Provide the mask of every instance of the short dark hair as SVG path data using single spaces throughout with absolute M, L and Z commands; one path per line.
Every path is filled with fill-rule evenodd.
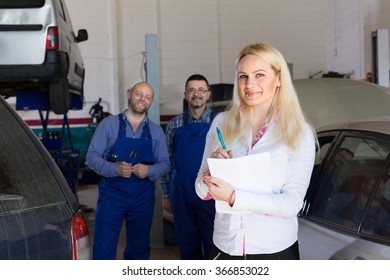
M 194 74 L 190 76 L 187 80 L 185 84 L 185 88 L 187 88 L 187 85 L 189 81 L 197 80 L 198 81 L 205 81 L 207 85 L 208 89 L 209 87 L 209 83 L 207 79 L 203 75 L 199 74 Z

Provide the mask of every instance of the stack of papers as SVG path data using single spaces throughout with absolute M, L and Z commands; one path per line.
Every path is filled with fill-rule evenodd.
M 272 190 L 271 185 L 271 160 L 270 153 L 260 153 L 231 159 L 225 159 L 207 158 L 210 174 L 214 177 L 220 178 L 228 183 L 237 191 L 243 191 L 257 193 L 271 193 Z M 233 210 L 228 204 L 228 202 L 216 200 L 216 211 L 220 213 L 225 213 L 236 214 L 247 213 L 248 211 Z

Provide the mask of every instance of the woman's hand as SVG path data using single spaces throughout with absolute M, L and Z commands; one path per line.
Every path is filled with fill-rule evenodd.
M 230 184 L 223 180 L 209 175 L 205 175 L 204 177 L 203 175 L 203 182 L 208 186 L 210 195 L 211 195 L 214 200 L 221 200 L 230 203 L 231 197 L 234 190 L 230 185 Z
M 218 148 L 218 149 L 214 151 L 211 155 L 211 158 L 217 158 L 224 159 L 228 159 L 233 157 L 232 150 L 227 151 L 221 148 Z
M 221 179 L 216 178 L 211 176 L 209 172 L 208 172 L 203 175 L 202 180 L 209 188 L 209 193 L 214 200 L 220 200 L 225 201 L 231 204 L 232 193 L 233 195 L 234 189 L 230 185 L 230 184 Z M 232 150 L 227 151 L 221 148 L 219 148 L 211 154 L 211 158 L 228 159 L 233 157 Z

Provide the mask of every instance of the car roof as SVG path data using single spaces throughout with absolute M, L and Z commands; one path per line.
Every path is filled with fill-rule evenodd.
M 336 78 L 320 78 L 316 79 L 297 79 L 293 81 L 295 88 L 297 92 L 302 109 L 309 122 L 316 128 L 318 128 L 332 123 L 347 122 L 358 120 L 385 116 L 389 115 L 390 101 L 390 89 L 366 81 Z
M 346 122 L 340 122 L 331 124 L 318 128 L 316 132 L 321 132 L 333 130 L 354 130 L 365 131 L 376 132 L 385 134 L 390 135 L 390 115 L 386 116 L 375 118 L 361 120 Z

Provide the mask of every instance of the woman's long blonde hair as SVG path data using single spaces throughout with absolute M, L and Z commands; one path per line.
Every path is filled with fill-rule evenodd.
M 288 147 L 292 149 L 296 148 L 300 137 L 303 131 L 303 126 L 306 121 L 300 106 L 298 99 L 290 74 L 286 61 L 280 52 L 273 47 L 265 43 L 258 43 L 245 46 L 240 52 L 236 61 L 236 76 L 234 80 L 233 99 L 226 113 L 227 114 L 225 123 L 221 127 L 222 132 L 227 143 L 234 143 L 238 141 L 244 141 L 248 134 L 251 128 L 251 122 L 252 110 L 241 97 L 239 92 L 237 67 L 243 57 L 247 55 L 256 55 L 269 63 L 271 67 L 280 78 L 280 87 L 278 88 L 270 109 L 270 115 L 268 119 L 275 122 L 275 137 L 284 142 Z

